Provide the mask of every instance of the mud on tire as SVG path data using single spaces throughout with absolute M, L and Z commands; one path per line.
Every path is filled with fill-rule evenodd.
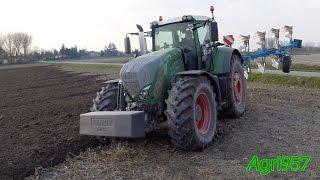
M 244 70 L 239 56 L 235 54 L 232 57 L 230 65 L 230 75 L 228 85 L 228 101 L 227 99 L 228 106 L 225 110 L 224 115 L 225 116 L 229 118 L 238 118 L 244 114 L 246 106 L 246 94 L 247 96 L 246 88 L 246 84 L 244 74 Z
M 169 126 L 169 135 L 173 144 L 180 149 L 187 150 L 192 150 L 203 149 L 211 144 L 216 132 L 217 114 L 217 108 L 216 95 L 210 81 L 205 77 L 178 77 L 175 83 L 173 83 L 167 100 L 166 101 L 167 108 L 165 112 Z
M 95 99 L 93 99 L 93 106 L 90 108 L 91 112 L 100 111 L 111 111 L 116 110 L 117 106 L 118 88 L 118 84 L 116 83 L 110 83 L 103 87 L 102 88 L 100 92 L 97 92 L 97 95 Z M 122 100 L 121 105 L 123 106 L 120 108 L 124 110 L 126 106 L 126 103 L 124 98 L 122 95 Z

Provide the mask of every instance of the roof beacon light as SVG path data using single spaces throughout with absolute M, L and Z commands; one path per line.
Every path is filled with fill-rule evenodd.
M 159 16 L 159 21 L 162 21 L 163 19 L 163 17 L 161 16 Z
M 213 14 L 214 10 L 214 6 L 210 6 L 210 11 L 212 15 L 212 19 L 214 19 L 214 15 Z
M 210 10 L 212 14 L 214 10 L 214 6 L 210 6 Z

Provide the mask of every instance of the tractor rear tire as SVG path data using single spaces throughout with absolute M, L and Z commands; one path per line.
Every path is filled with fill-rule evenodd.
M 217 108 L 216 95 L 213 87 L 210 81 L 205 77 L 178 77 L 175 83 L 173 83 L 166 102 L 167 108 L 165 112 L 168 121 L 169 129 L 169 136 L 171 137 L 171 141 L 177 148 L 185 150 L 201 150 L 207 147 L 211 144 L 216 133 L 217 125 Z
M 289 73 L 290 71 L 291 65 L 292 59 L 291 61 L 291 56 L 284 56 L 282 59 L 282 71 L 285 73 Z
M 228 98 L 227 96 L 228 102 L 228 107 L 224 113 L 225 116 L 229 118 L 238 118 L 242 116 L 244 114 L 246 106 L 246 96 L 247 94 L 246 89 L 246 85 L 243 66 L 241 62 L 240 57 L 237 55 L 235 53 L 232 57 L 230 65 L 230 75 L 228 85 Z
M 113 111 L 117 109 L 117 105 L 118 89 L 118 84 L 116 83 L 110 83 L 103 87 L 102 88 L 100 92 L 97 92 L 97 95 L 95 99 L 93 99 L 93 105 L 90 110 L 92 111 L 90 112 L 103 111 Z M 124 97 L 122 95 L 121 110 L 125 110 L 126 104 Z

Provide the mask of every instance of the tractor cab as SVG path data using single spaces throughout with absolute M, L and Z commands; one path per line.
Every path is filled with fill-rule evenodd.
M 206 16 L 193 16 L 190 15 L 186 16 L 178 17 L 166 20 L 162 20 L 162 18 L 160 15 L 159 21 L 155 21 L 151 23 L 151 31 L 147 32 L 139 33 L 144 37 L 139 37 L 140 47 L 146 47 L 145 37 L 152 37 L 152 51 L 159 51 L 164 50 L 170 48 L 179 48 L 182 50 L 185 63 L 187 70 L 197 70 L 203 67 L 201 62 L 204 54 L 203 47 L 207 44 L 218 41 L 218 29 L 217 24 L 214 19 Z M 126 36 L 125 43 L 126 52 L 131 52 L 130 47 L 130 40 Z M 146 52 L 146 50 L 141 49 L 141 52 Z M 135 35 L 139 35 L 137 32 Z
M 172 48 L 179 48 L 183 51 L 185 59 L 189 59 L 187 60 L 191 62 L 196 60 L 196 50 L 195 37 L 192 28 L 193 30 L 193 24 L 189 22 L 180 22 L 182 23 L 178 23 L 170 24 L 155 28 L 154 27 L 152 35 L 153 37 L 153 51 L 158 51 L 163 49 Z
M 200 38 L 208 38 L 208 29 L 204 27 L 204 23 L 210 18 L 203 16 L 194 16 L 196 17 L 190 16 L 184 16 L 181 18 L 176 18 L 170 19 L 166 21 L 158 21 L 151 23 L 152 34 L 153 40 L 153 51 L 157 51 L 162 49 L 171 48 L 179 48 L 182 50 L 187 70 L 194 70 L 198 69 L 198 58 L 197 51 L 199 48 L 200 43 L 199 39 L 198 30 L 201 30 Z M 194 29 L 200 25 L 201 27 L 196 30 Z

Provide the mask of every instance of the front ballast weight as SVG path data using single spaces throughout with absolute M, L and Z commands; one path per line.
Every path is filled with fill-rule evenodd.
M 164 118 L 159 115 L 162 108 L 156 107 L 149 107 L 135 103 L 131 103 L 134 98 L 125 90 L 123 85 L 123 81 L 119 80 L 116 80 L 107 81 L 101 91 L 97 93 L 97 97 L 93 101 L 93 105 L 91 109 L 92 112 L 83 114 L 80 115 L 80 134 L 84 135 L 99 136 L 111 137 L 126 138 L 140 138 L 145 137 L 145 134 L 155 129 L 159 123 L 161 123 Z
M 145 137 L 146 115 L 145 111 L 134 110 L 126 111 L 127 104 L 124 96 L 129 96 L 129 94 L 125 92 L 122 80 L 112 80 L 105 83 L 105 85 L 100 92 L 97 93 L 97 97 L 93 101 L 93 105 L 90 113 L 80 114 L 80 134 L 84 135 L 99 136 L 113 137 L 126 138 L 140 138 Z
M 93 112 L 82 114 L 80 116 L 80 135 L 103 136 L 109 137 L 130 138 L 141 138 L 145 137 L 145 113 L 142 111 L 101 111 L 97 112 Z
M 274 36 L 272 39 L 268 39 L 268 43 L 266 37 L 266 31 L 262 32 L 257 31 L 257 35 L 260 41 L 257 43 L 261 47 L 256 51 L 250 53 L 249 41 L 250 43 L 250 35 L 245 36 L 241 35 L 242 40 L 244 44 L 241 46 L 244 63 L 246 79 L 251 71 L 251 62 L 255 62 L 258 66 L 258 70 L 262 73 L 264 73 L 267 65 L 266 60 L 267 57 L 272 57 L 272 67 L 277 69 L 281 69 L 285 73 L 289 73 L 292 62 L 291 53 L 292 55 L 292 49 L 297 48 L 301 48 L 302 44 L 302 40 L 296 39 L 292 39 L 293 30 L 292 32 L 293 26 L 285 26 L 284 28 L 287 33 L 286 37 L 289 38 L 289 44 L 285 45 L 281 45 L 279 38 L 280 29 L 271 28 L 271 31 Z

